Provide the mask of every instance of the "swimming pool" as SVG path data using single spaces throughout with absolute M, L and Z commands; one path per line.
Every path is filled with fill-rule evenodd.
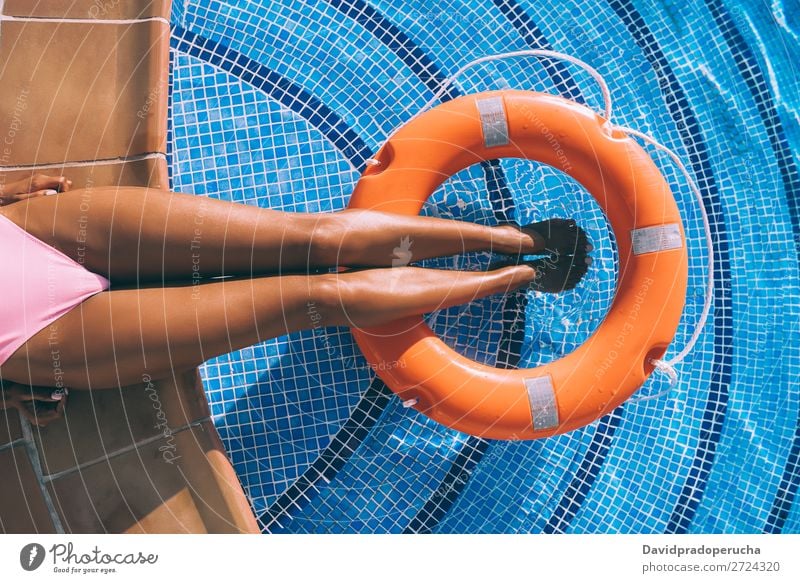
M 712 314 L 693 353 L 679 366 L 680 382 L 666 397 L 626 404 L 592 425 L 566 435 L 532 442 L 488 441 L 460 434 L 405 408 L 373 374 L 346 329 L 315 328 L 209 361 L 201 369 L 214 421 L 265 532 L 800 532 L 800 367 L 799 194 L 798 154 L 800 147 L 798 72 L 800 5 L 796 2 L 750 3 L 718 0 L 675 1 L 601 0 L 546 3 L 518 0 L 226 0 L 173 0 L 169 155 L 173 190 L 291 211 L 327 211 L 344 208 L 361 168 L 391 130 L 417 111 L 448 76 L 475 57 L 518 49 L 549 48 L 577 56 L 598 69 L 610 83 L 618 122 L 649 133 L 682 155 L 701 188 L 714 239 L 715 295 Z M 487 223 L 512 218 L 525 222 L 551 216 L 576 216 L 596 246 L 592 271 L 577 290 L 558 297 L 518 294 L 485 300 L 430 316 L 431 326 L 461 353 L 497 366 L 536 366 L 573 350 L 598 326 L 610 304 L 617 267 L 614 242 L 602 213 L 581 186 L 553 169 L 514 159 L 472 166 L 444 184 L 424 209 L 426 214 Z M 448 96 L 507 87 L 548 91 L 600 107 L 598 87 L 580 69 L 557 62 L 526 59 L 482 65 L 459 79 Z M 685 220 L 690 256 L 687 308 L 669 357 L 686 342 L 702 308 L 706 259 L 700 215 L 685 183 L 664 156 L 652 154 L 669 179 Z M 479 270 L 491 257 L 473 254 L 427 264 Z M 667 385 L 654 375 L 642 391 L 654 395 Z

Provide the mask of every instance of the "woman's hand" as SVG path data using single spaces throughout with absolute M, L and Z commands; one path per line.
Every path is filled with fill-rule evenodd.
M 36 174 L 29 179 L 25 179 L 0 186 L 0 206 L 5 206 L 28 199 L 43 196 L 69 191 L 72 186 L 72 182 L 63 176 L 50 176 L 42 174 Z
M 4 388 L 0 393 L 0 409 L 16 408 L 21 414 L 33 424 L 42 427 L 57 419 L 62 417 L 68 394 L 67 389 L 57 389 L 42 387 L 28 387 L 4 380 L 3 384 Z

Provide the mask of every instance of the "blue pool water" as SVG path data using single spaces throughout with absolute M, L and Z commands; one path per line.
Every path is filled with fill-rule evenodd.
M 403 406 L 370 370 L 346 329 L 321 328 L 273 340 L 205 363 L 202 371 L 214 421 L 265 532 L 800 532 L 800 284 L 798 270 L 800 173 L 799 7 L 798 0 L 748 3 L 741 0 L 606 0 L 546 2 L 519 0 L 173 0 L 170 154 L 173 190 L 288 211 L 330 211 L 344 208 L 365 161 L 392 129 L 415 113 L 450 74 L 477 56 L 528 48 L 551 48 L 583 59 L 606 76 L 614 98 L 616 122 L 650 133 L 683 157 L 701 188 L 714 239 L 715 296 L 712 313 L 692 354 L 680 366 L 680 383 L 666 397 L 624 405 L 592 425 L 565 435 L 532 442 L 486 441 L 448 429 Z M 551 216 L 576 216 L 596 245 L 593 269 L 577 290 L 557 297 L 519 294 L 492 298 L 431 315 L 430 324 L 455 349 L 490 365 L 532 367 L 574 350 L 599 325 L 611 301 L 617 267 L 614 244 L 603 215 L 583 188 L 553 169 L 525 161 L 507 160 L 470 167 L 442 185 L 425 209 L 425 214 L 491 224 L 509 218 L 525 222 Z M 548 90 L 600 108 L 600 92 L 588 76 L 570 64 L 524 59 L 484 65 L 461 77 L 447 96 L 507 87 Z M 702 309 L 706 258 L 700 214 L 685 183 L 664 156 L 652 154 L 671 183 L 684 218 L 691 258 L 687 308 L 669 356 L 686 343 Z M 476 253 L 429 264 L 479 270 L 490 257 Z M 666 384 L 656 375 L 644 386 L 644 393 L 658 393 Z

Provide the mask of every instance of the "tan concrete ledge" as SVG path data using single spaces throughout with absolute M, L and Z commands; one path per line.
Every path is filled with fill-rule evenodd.
M 73 182 L 73 189 L 98 187 L 112 185 L 138 185 L 167 191 L 169 184 L 167 161 L 162 155 L 142 157 L 125 160 L 98 161 L 82 163 L 56 164 L 52 165 L 27 167 L 23 169 L 9 170 L 0 167 L 0 184 L 6 184 L 25 179 L 30 180 L 33 175 L 40 174 L 55 176 L 65 176 Z
M 236 476 L 226 457 L 213 425 L 208 422 L 177 433 L 171 440 L 163 439 L 148 443 L 124 454 L 50 482 L 48 488 L 66 531 L 70 533 L 225 533 L 258 532 L 257 524 L 243 496 Z
M 0 37 L 0 99 L 4 105 L 0 112 L 0 166 L 23 166 L 103 159 L 123 158 L 145 153 L 166 152 L 166 118 L 168 91 L 169 26 L 159 21 L 109 25 L 41 22 L 33 21 L 3 21 Z

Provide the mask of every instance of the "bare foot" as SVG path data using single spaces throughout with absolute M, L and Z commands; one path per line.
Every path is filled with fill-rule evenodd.
M 587 272 L 591 259 L 584 254 L 571 256 L 564 255 L 533 260 L 525 263 L 537 269 L 537 277 L 531 284 L 531 288 L 537 291 L 552 293 L 558 293 L 574 289 Z
M 534 241 L 535 253 L 556 253 L 560 255 L 578 255 L 592 250 L 584 230 L 572 219 L 553 218 L 543 221 L 529 224 L 519 227 L 522 232 L 532 237 Z

